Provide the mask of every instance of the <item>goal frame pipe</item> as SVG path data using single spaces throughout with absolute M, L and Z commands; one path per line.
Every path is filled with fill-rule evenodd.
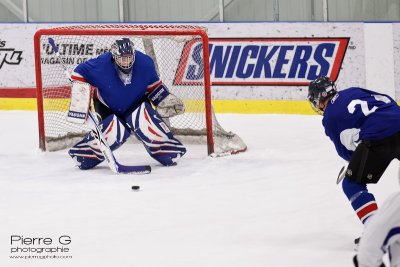
M 110 29 L 111 28 L 97 29 L 90 28 L 88 29 L 78 29 L 73 26 L 63 28 L 43 29 L 38 30 L 34 36 L 34 47 L 36 75 L 36 91 L 38 114 L 39 138 L 39 146 L 44 152 L 46 149 L 46 143 L 43 104 L 43 90 L 41 64 L 41 53 L 40 40 L 42 36 L 67 35 L 130 35 L 147 36 L 158 35 L 163 36 L 184 35 L 191 36 L 189 35 L 201 36 L 203 48 L 204 80 L 205 104 L 207 135 L 207 140 L 208 156 L 214 152 L 214 147 L 212 114 L 211 93 L 210 71 L 209 58 L 209 38 L 205 31 L 199 28 L 186 29 L 177 27 L 180 30 L 174 30 L 173 27 L 169 27 L 157 29 L 150 27 L 136 26 L 137 28 L 128 29 L 129 25 L 122 28 Z M 98 27 L 104 26 L 109 27 L 113 25 L 98 25 Z

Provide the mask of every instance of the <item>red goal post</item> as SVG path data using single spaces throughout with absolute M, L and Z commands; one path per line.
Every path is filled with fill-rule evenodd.
M 187 113 L 166 120 L 176 136 L 201 138 L 205 137 L 209 154 L 219 155 L 236 153 L 246 150 L 246 144 L 234 133 L 225 131 L 219 124 L 212 109 L 209 57 L 209 41 L 205 27 L 189 25 L 163 24 L 149 25 L 118 24 L 114 25 L 100 24 L 98 25 L 81 25 L 43 29 L 36 32 L 34 39 L 39 135 L 39 145 L 42 150 L 58 150 L 71 146 L 90 129 L 86 126 L 75 125 L 65 121 L 70 94 L 70 85 L 65 76 L 64 71 L 58 63 L 48 42 L 48 38 L 53 38 L 58 45 L 62 59 L 70 72 L 80 63 L 109 50 L 113 41 L 121 36 L 130 38 L 135 43 L 135 49 L 142 51 L 152 57 L 160 77 L 170 90 L 184 101 Z M 196 64 L 192 65 L 191 69 L 187 67 L 190 60 L 194 60 Z

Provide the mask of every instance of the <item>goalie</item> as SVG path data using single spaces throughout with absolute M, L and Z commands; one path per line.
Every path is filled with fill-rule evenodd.
M 70 110 L 68 114 L 70 120 L 79 123 L 85 122 L 90 100 L 90 86 L 97 89 L 93 95 L 94 111 L 100 121 L 100 127 L 111 149 L 114 150 L 121 146 L 131 135 L 135 135 L 138 140 L 142 142 L 150 156 L 160 163 L 165 166 L 175 165 L 177 159 L 183 156 L 187 151 L 180 141 L 175 138 L 162 118 L 169 118 L 184 113 L 185 108 L 181 99 L 170 93 L 157 74 L 153 60 L 145 54 L 135 50 L 133 42 L 126 37 L 115 41 L 111 47 L 111 51 L 80 64 L 76 67 L 72 76 L 72 89 Z M 91 169 L 103 161 L 104 157 L 91 131 L 79 142 L 69 150 L 69 154 L 75 161 L 80 169 Z

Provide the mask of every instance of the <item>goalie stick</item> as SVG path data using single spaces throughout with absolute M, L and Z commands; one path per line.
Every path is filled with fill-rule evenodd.
M 95 137 L 99 142 L 101 150 L 111 170 L 115 173 L 125 173 L 142 174 L 146 174 L 151 172 L 151 168 L 149 165 L 137 166 L 129 166 L 118 163 L 107 142 L 101 131 L 96 118 L 90 108 L 88 112 L 89 122 L 91 123 Z M 48 38 L 49 43 L 51 46 L 54 52 L 65 72 L 66 77 L 71 83 L 71 76 L 64 63 L 64 62 L 59 53 L 58 48 L 55 43 L 53 38 Z

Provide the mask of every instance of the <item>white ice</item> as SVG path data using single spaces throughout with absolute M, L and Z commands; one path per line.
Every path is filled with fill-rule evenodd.
M 24 266 L 141 267 L 214 267 L 265 267 L 272 266 L 287 267 L 308 266 L 341 267 L 352 266 L 353 240 L 361 234 L 362 227 L 336 180 L 337 175 L 344 162 L 336 154 L 333 146 L 323 132 L 320 116 L 282 115 L 217 115 L 222 126 L 239 134 L 248 145 L 247 153 L 221 158 L 208 158 L 204 147 L 192 145 L 176 167 L 162 167 L 150 158 L 140 145 L 128 144 L 115 154 L 123 164 L 151 164 L 153 171 L 148 175 L 114 175 L 104 163 L 91 171 L 78 170 L 65 151 L 43 153 L 38 151 L 37 116 L 35 112 L 1 111 L 0 119 L 0 267 Z M 11 244 L 11 235 L 52 238 L 53 244 L 32 247 L 53 247 L 58 245 L 58 236 L 69 235 L 73 241 L 69 246 L 71 259 L 10 259 L 10 255 L 38 255 L 34 253 L 11 253 L 11 248 L 19 244 Z M 398 162 L 392 162 L 379 184 L 368 186 L 380 204 L 392 193 L 398 190 Z M 141 190 L 137 192 L 131 190 L 131 185 L 141 185 Z

